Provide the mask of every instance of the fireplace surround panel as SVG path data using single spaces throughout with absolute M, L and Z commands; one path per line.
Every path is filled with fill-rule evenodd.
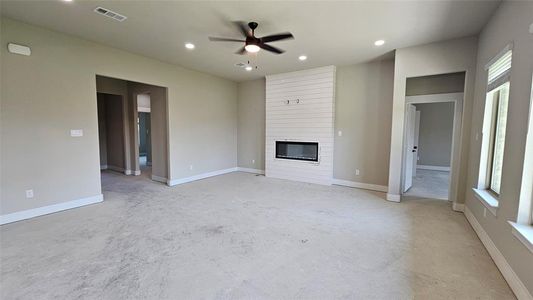
M 265 109 L 265 176 L 273 178 L 284 179 L 318 184 L 331 185 L 333 176 L 334 126 L 334 120 L 335 112 L 334 108 L 335 90 L 335 66 L 323 67 L 266 76 Z

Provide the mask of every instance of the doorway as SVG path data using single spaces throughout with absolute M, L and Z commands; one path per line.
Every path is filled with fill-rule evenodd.
M 459 167 L 459 159 L 461 149 L 460 145 L 461 139 L 460 134 L 462 126 L 463 96 L 466 72 L 407 78 L 406 87 L 406 102 L 404 123 L 401 183 L 401 196 L 456 201 L 456 190 Z
M 168 184 L 169 171 L 168 106 L 168 91 L 165 87 L 96 75 L 96 87 L 98 106 L 100 154 L 103 187 L 106 180 L 122 180 L 118 174 L 109 171 L 117 171 L 125 175 L 139 176 L 143 178 Z M 114 150 L 121 148 L 120 154 Z
M 151 176 L 151 167 L 152 163 L 151 150 L 151 119 L 150 96 L 149 94 L 138 94 L 137 97 L 137 124 L 139 156 L 139 167 L 142 175 L 146 175 Z
M 455 102 L 434 102 L 430 103 L 408 103 L 406 134 L 406 158 L 405 179 L 403 189 L 404 195 L 408 196 L 426 198 L 445 200 L 449 199 L 449 194 L 451 161 L 453 138 L 453 130 L 455 107 Z

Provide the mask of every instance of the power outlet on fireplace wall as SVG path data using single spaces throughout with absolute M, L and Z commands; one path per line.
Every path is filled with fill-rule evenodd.
M 193 170 L 193 165 L 190 165 L 189 168 L 191 170 Z
M 355 170 L 355 175 L 358 176 L 360 175 L 360 170 L 358 169 Z
M 252 162 L 252 164 L 255 164 L 255 159 L 253 159 Z

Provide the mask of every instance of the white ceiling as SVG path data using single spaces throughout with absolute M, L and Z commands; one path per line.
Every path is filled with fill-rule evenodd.
M 111 46 L 237 81 L 259 78 L 267 74 L 273 74 L 327 65 L 346 65 L 375 59 L 390 52 L 394 49 L 477 34 L 497 7 L 500 1 L 422 1 L 292 2 L 259 2 L 243 1 L 239 2 L 157 1 L 81 1 L 65 2 L 61 0 L 47 1 L 7 1 L 1 0 L 1 11 L 4 16 L 74 35 Z M 262 51 L 256 56 L 241 56 L 233 53 L 243 45 L 236 43 L 216 43 L 207 41 L 209 36 L 241 37 L 230 21 L 258 21 L 257 37 L 287 31 L 294 33 L 295 40 L 275 42 L 271 45 L 287 50 L 284 54 L 276 55 Z M 128 16 L 124 22 L 117 22 L 92 12 L 98 5 Z M 234 64 L 245 62 L 249 59 L 260 68 L 249 73 Z M 187 41 L 196 44 L 196 50 L 188 50 L 183 46 Z M 373 41 L 385 38 L 386 44 L 381 47 L 374 46 Z M 297 57 L 303 53 L 309 57 L 307 61 L 301 63 Z

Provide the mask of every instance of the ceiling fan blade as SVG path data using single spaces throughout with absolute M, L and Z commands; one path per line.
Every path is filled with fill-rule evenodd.
M 283 33 L 272 35 L 267 36 L 260 38 L 261 41 L 265 43 L 267 42 L 271 42 L 283 40 L 288 39 L 294 39 L 294 36 L 289 32 L 285 32 L 287 33 Z
M 237 54 L 242 55 L 246 53 L 246 50 L 243 46 L 242 48 L 235 52 L 235 54 Z
M 251 37 L 252 35 L 252 34 L 251 30 L 247 24 L 241 21 L 236 21 L 234 22 L 233 22 L 239 29 L 242 34 L 246 37 Z
M 259 46 L 259 47 L 267 51 L 274 52 L 272 53 L 280 54 L 284 52 L 285 51 L 263 43 L 261 43 L 257 45 Z
M 245 42 L 245 40 L 241 40 L 232 38 L 212 37 L 209 37 L 210 42 L 211 41 L 220 42 Z

